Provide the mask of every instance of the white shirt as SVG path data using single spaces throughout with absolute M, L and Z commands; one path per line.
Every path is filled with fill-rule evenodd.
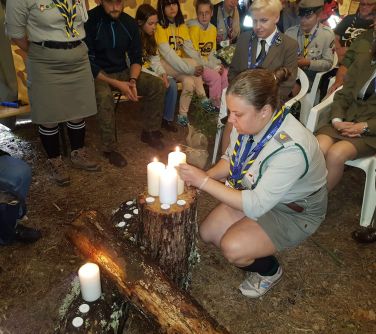
M 264 40 L 266 41 L 265 48 L 266 54 L 267 54 L 270 47 L 275 34 L 278 32 L 277 27 L 271 35 L 270 35 L 265 39 Z M 258 39 L 258 41 L 256 53 L 256 59 L 261 51 L 261 45 L 260 41 L 263 39 Z

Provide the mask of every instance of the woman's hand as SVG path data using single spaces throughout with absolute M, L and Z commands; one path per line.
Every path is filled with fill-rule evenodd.
M 365 122 L 353 123 L 355 122 L 337 122 L 332 126 L 343 136 L 352 138 L 355 137 L 360 137 L 366 124 Z
M 207 176 L 206 172 L 201 170 L 201 169 L 195 167 L 188 164 L 180 164 L 180 165 L 176 167 L 176 168 L 181 179 L 185 181 L 188 185 L 192 185 L 198 188 L 202 185 L 205 180 Z

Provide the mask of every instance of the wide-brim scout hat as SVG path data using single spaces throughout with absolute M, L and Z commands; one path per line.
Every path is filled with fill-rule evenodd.
M 307 16 L 312 14 L 321 9 L 324 5 L 324 0 L 302 0 L 299 4 L 299 10 L 298 15 L 301 16 Z M 376 0 L 370 0 L 372 1 L 376 1 Z

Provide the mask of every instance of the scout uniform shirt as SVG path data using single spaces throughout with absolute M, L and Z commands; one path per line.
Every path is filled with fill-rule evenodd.
M 274 136 L 269 141 L 262 150 L 243 178 L 243 186 L 247 189 L 242 191 L 243 209 L 246 216 L 256 220 L 270 210 L 279 203 L 291 203 L 305 198 L 322 187 L 326 184 L 326 169 L 325 160 L 314 135 L 290 114 L 288 114 Z M 238 136 L 235 127 L 231 134 L 231 142 L 225 154 L 222 158 L 229 161 L 235 146 Z M 272 121 L 270 121 L 260 133 L 254 136 L 254 142 L 252 148 L 259 142 L 269 127 Z
M 306 58 L 310 59 L 310 65 L 307 70 L 315 72 L 320 72 L 329 70 L 333 66 L 334 54 L 333 50 L 334 44 L 334 33 L 330 28 L 323 25 L 320 23 L 313 28 L 309 34 L 310 41 L 306 49 Z M 294 39 L 298 41 L 298 55 L 303 57 L 304 51 L 304 46 L 305 34 L 300 30 L 300 26 L 298 25 L 288 29 L 285 33 L 287 35 Z
M 75 4 L 76 17 L 74 18 L 73 27 L 77 33 L 75 36 L 68 36 L 65 27 L 65 22 L 62 15 L 53 0 L 13 0 L 7 1 L 6 24 L 6 30 L 9 37 L 17 39 L 27 36 L 28 40 L 33 42 L 54 41 L 63 42 L 81 40 L 85 37 L 84 23 L 88 18 L 84 0 L 67 0 L 69 6 Z M 65 1 L 62 0 L 57 2 L 63 3 Z

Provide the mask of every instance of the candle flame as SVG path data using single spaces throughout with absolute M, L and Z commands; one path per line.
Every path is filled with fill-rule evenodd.
M 180 148 L 181 147 L 177 146 L 175 151 L 178 152 L 180 152 Z
M 155 156 L 153 159 L 153 162 L 158 162 L 158 160 Z

